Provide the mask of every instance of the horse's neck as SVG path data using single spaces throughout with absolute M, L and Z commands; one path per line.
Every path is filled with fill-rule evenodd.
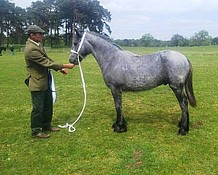
M 92 54 L 95 58 L 99 65 L 102 70 L 109 64 L 113 61 L 115 61 L 115 58 L 113 58 L 113 54 L 114 55 L 120 51 L 117 47 L 101 38 L 98 37 L 98 39 L 92 40 L 90 40 L 91 46 L 92 44 L 92 48 L 91 50 Z

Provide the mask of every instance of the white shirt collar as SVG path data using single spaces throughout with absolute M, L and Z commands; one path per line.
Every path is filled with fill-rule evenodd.
M 38 43 L 29 38 L 29 41 L 33 43 L 39 47 L 40 45 L 40 43 Z

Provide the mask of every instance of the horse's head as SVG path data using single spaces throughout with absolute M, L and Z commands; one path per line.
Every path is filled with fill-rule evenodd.
M 81 33 L 76 30 L 76 36 L 73 40 L 73 43 L 71 48 L 69 62 L 77 65 L 79 64 L 78 59 L 79 58 L 80 63 L 86 55 L 89 54 L 87 51 L 85 38 L 86 34 L 86 31 L 85 33 Z

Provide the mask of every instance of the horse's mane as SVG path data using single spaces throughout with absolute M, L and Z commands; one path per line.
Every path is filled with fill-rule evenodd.
M 110 43 L 118 48 L 118 49 L 123 50 L 118 44 L 114 43 L 114 42 L 107 34 L 103 33 L 102 34 L 95 32 L 90 31 L 89 33 L 93 35 L 101 38 Z

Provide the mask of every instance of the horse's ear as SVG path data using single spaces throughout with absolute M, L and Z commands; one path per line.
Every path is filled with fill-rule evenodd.
M 78 38 L 82 38 L 82 36 L 81 32 L 79 32 L 76 28 L 75 30 L 76 34 Z

